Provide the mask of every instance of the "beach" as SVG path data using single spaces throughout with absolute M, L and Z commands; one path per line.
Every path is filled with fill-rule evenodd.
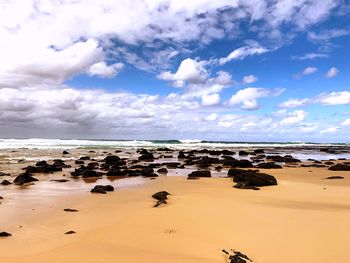
M 12 236 L 0 239 L 0 262 L 197 262 L 230 262 L 228 254 L 238 251 L 246 255 L 254 262 L 268 263 L 293 262 L 349 262 L 350 224 L 350 180 L 349 171 L 329 171 L 330 166 L 349 163 L 347 159 L 331 160 L 332 164 L 323 165 L 330 160 L 306 160 L 290 162 L 287 156 L 286 163 L 274 162 L 282 165 L 281 169 L 259 169 L 259 173 L 271 175 L 278 181 L 277 185 L 263 186 L 257 190 L 234 188 L 232 177 L 227 177 L 229 169 L 254 170 L 259 162 L 253 162 L 254 168 L 235 167 L 221 162 L 228 153 L 208 152 L 201 150 L 192 151 L 193 157 L 189 157 L 191 149 L 182 150 L 187 158 L 178 158 L 179 149 L 149 149 L 145 151 L 154 155 L 154 160 L 137 160 L 142 154 L 139 149 L 128 149 L 118 150 L 110 149 L 70 149 L 68 154 L 62 155 L 62 149 L 39 150 L 27 149 L 7 150 L 2 158 L 1 171 L 12 175 L 0 177 L 11 181 L 24 168 L 44 159 L 49 163 L 60 157 L 69 167 L 57 172 L 33 175 L 38 181 L 32 184 L 0 186 L 0 194 L 3 198 L 0 205 L 0 231 L 10 232 Z M 85 156 L 91 157 L 83 163 L 98 162 L 101 168 L 107 161 L 105 156 L 119 156 L 126 161 L 126 166 L 139 165 L 143 167 L 154 166 L 154 173 L 150 176 L 139 176 L 107 177 L 103 175 L 97 178 L 71 175 L 79 166 L 74 162 Z M 112 184 L 115 190 L 106 194 L 93 194 L 89 191 L 97 184 Z M 170 193 L 167 200 L 158 207 L 153 207 L 156 202 L 152 195 L 160 190 Z M 211 172 L 211 178 L 197 177 L 193 180 L 188 180 L 188 174 L 195 170 Z M 260 155 L 246 148 L 248 155 L 238 156 L 235 148 L 235 159 L 251 160 Z M 276 149 L 265 150 L 263 162 L 272 163 L 267 159 L 270 154 L 276 156 Z M 197 160 L 212 160 L 209 165 L 190 163 L 189 158 L 193 162 Z M 167 174 L 160 174 L 156 169 L 167 167 Z M 345 147 L 332 154 L 347 154 Z M 67 179 L 67 182 L 53 182 L 54 179 Z M 324 179 L 331 176 L 344 177 L 340 179 Z M 75 212 L 65 212 L 67 208 L 79 210 Z M 31 156 L 27 160 L 17 161 L 24 156 Z M 168 166 L 173 161 L 179 164 Z M 74 234 L 64 234 L 73 230 Z

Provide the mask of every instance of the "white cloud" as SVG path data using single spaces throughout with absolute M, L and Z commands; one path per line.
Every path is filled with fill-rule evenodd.
M 326 42 L 330 40 L 331 39 L 340 37 L 345 36 L 350 34 L 350 30 L 348 29 L 339 29 L 333 28 L 335 29 L 330 29 L 324 30 L 320 32 L 309 32 L 308 35 L 308 39 L 315 42 Z
M 306 67 L 302 73 L 304 75 L 309 75 L 315 73 L 318 69 L 315 67 L 307 67 L 307 69 Z
M 343 126 L 350 126 L 350 118 L 346 119 L 340 124 Z
M 328 58 L 329 56 L 328 54 L 322 53 L 308 53 L 303 55 L 297 56 L 292 56 L 291 58 L 294 60 L 309 60 L 321 58 Z
M 289 113 L 286 118 L 284 118 L 281 122 L 282 125 L 294 125 L 303 122 L 308 114 L 308 113 L 302 110 L 296 110 L 296 111 Z
M 213 113 L 209 115 L 205 118 L 205 120 L 210 121 L 214 121 L 220 116 L 218 114 L 214 113 Z
M 328 78 L 332 78 L 336 76 L 338 74 L 339 70 L 335 67 L 332 67 L 327 71 L 326 76 Z
M 304 106 L 311 102 L 310 101 L 310 100 L 306 98 L 304 99 L 295 99 L 291 98 L 286 101 L 279 104 L 278 107 L 284 109 L 288 108 L 292 108 Z
M 116 63 L 111 65 L 107 65 L 103 60 L 103 62 L 99 62 L 92 65 L 91 66 L 88 70 L 87 73 L 92 76 L 97 76 L 110 78 L 116 76 L 119 72 L 124 66 L 124 64 L 122 63 Z
M 259 79 L 255 76 L 253 75 L 247 75 L 249 76 L 244 76 L 243 81 L 244 84 L 250 84 L 255 82 Z
M 183 60 L 175 74 L 168 71 L 163 72 L 158 75 L 158 78 L 162 80 L 168 80 L 173 82 L 173 86 L 177 87 L 181 87 L 185 86 L 186 82 L 190 83 L 191 84 L 195 84 L 202 83 L 206 81 L 208 77 L 208 73 L 204 66 L 206 65 L 206 62 L 202 61 L 194 60 L 190 58 L 186 58 L 188 59 Z
M 339 127 L 330 127 L 326 129 L 320 131 L 321 134 L 330 133 L 334 133 L 338 131 L 339 129 Z
M 219 59 L 219 64 L 222 65 L 227 63 L 233 60 L 241 60 L 248 56 L 259 55 L 268 52 L 269 50 L 261 46 L 257 43 L 253 43 L 250 45 L 244 46 L 234 50 L 227 56 Z
M 237 105 L 242 104 L 240 108 L 247 110 L 254 110 L 258 108 L 259 108 L 259 106 L 256 100 L 259 98 L 266 97 L 278 96 L 284 92 L 284 90 L 282 89 L 274 89 L 274 90 L 262 88 L 254 88 L 250 87 L 241 90 L 231 97 L 229 101 L 229 105 Z
M 220 102 L 220 95 L 216 93 L 214 94 L 204 94 L 202 97 L 202 105 L 205 106 L 214 106 L 219 104 Z
M 310 133 L 314 132 L 318 129 L 318 125 L 316 124 L 305 124 L 300 126 L 300 131 L 304 133 Z
M 340 91 L 342 92 L 323 93 L 316 97 L 315 102 L 325 105 L 343 105 L 350 104 L 350 92 L 348 91 Z

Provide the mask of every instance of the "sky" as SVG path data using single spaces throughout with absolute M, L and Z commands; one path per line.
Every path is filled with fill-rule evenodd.
M 25 0 L 7 0 L 0 3 L 0 138 L 131 139 L 190 139 L 236 141 L 256 141 L 350 142 L 350 4 L 348 0 L 151 0 Z

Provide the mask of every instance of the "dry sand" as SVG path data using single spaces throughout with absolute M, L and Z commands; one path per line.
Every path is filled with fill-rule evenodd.
M 279 186 L 264 187 L 259 191 L 235 189 L 230 178 L 212 178 L 188 181 L 183 177 L 160 177 L 143 185 L 102 195 L 85 192 L 58 197 L 51 197 L 48 201 L 35 206 L 29 201 L 23 200 L 20 205 L 14 206 L 6 205 L 6 199 L 0 206 L 0 231 L 12 232 L 13 237 L 0 239 L 0 263 L 83 262 L 178 262 L 228 262 L 227 256 L 222 253 L 221 249 L 236 249 L 246 254 L 256 262 L 267 263 L 321 263 L 350 262 L 350 181 L 349 172 L 333 172 L 320 168 L 286 168 L 279 170 L 266 170 L 278 179 Z M 151 197 L 153 193 L 164 189 L 172 194 L 167 205 L 156 208 L 152 207 L 155 202 Z M 322 179 L 331 175 L 341 175 L 347 177 L 342 180 L 328 180 Z M 77 213 L 62 212 L 67 207 L 78 209 Z M 69 229 L 78 232 L 72 235 L 63 235 Z

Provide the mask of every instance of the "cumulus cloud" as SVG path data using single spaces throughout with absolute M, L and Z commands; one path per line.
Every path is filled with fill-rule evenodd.
M 210 121 L 214 121 L 220 116 L 218 114 L 214 113 L 211 114 L 206 117 L 205 116 L 205 120 Z
M 253 75 L 247 75 L 249 76 L 244 76 L 243 80 L 242 80 L 244 84 L 250 84 L 255 82 L 259 79 L 255 76 Z
M 124 64 L 122 63 L 116 63 L 111 65 L 107 65 L 103 60 L 103 62 L 99 62 L 92 65 L 90 67 L 87 72 L 89 74 L 87 75 L 95 76 L 111 78 L 117 75 L 119 72 L 124 66 Z
M 284 91 L 283 89 L 272 89 L 258 88 L 248 87 L 250 88 L 243 89 L 239 91 L 231 97 L 229 101 L 229 105 L 240 105 L 241 103 L 241 108 L 247 110 L 254 110 L 259 108 L 257 101 L 258 98 L 269 97 L 277 96 L 281 95 Z
M 312 32 L 314 31 L 308 32 L 308 39 L 314 42 L 326 42 L 330 40 L 331 39 L 340 37 L 345 36 L 350 34 L 350 30 L 349 29 L 333 28 L 334 29 L 329 29 L 318 32 Z
M 303 122 L 308 114 L 308 113 L 302 110 L 296 110 L 296 111 L 289 113 L 281 122 L 282 125 L 294 125 Z
M 216 93 L 212 94 L 204 94 L 202 97 L 202 105 L 205 106 L 214 106 L 219 104 L 220 102 L 220 95 Z
M 332 78 L 336 76 L 338 74 L 339 70 L 335 67 L 332 67 L 327 71 L 326 76 L 328 78 Z
M 343 105 L 350 104 L 350 92 L 348 91 L 343 91 L 339 92 L 323 93 L 316 97 L 315 102 L 325 105 Z
M 172 85 L 176 87 L 183 87 L 186 83 L 193 84 L 203 83 L 207 80 L 208 76 L 208 72 L 205 68 L 206 63 L 205 61 L 201 61 L 194 59 L 188 58 L 183 60 L 180 65 L 178 69 L 175 73 L 171 73 L 170 71 L 166 71 L 159 74 L 158 77 L 159 79 L 164 80 L 172 81 Z

